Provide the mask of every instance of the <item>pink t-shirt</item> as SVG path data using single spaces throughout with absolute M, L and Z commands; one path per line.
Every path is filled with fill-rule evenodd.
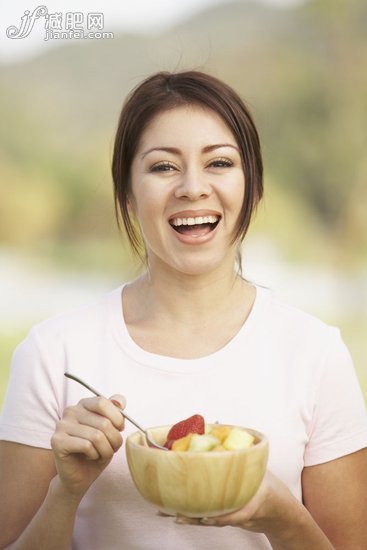
M 63 375 L 66 370 L 79 376 L 108 396 L 119 392 L 127 396 L 127 411 L 145 427 L 174 423 L 195 413 L 201 413 L 206 421 L 242 425 L 264 432 L 269 437 L 270 449 L 268 468 L 285 482 L 296 497 L 301 500 L 301 474 L 304 467 L 332 460 L 367 446 L 367 422 L 365 406 L 350 357 L 338 331 L 307 314 L 280 302 L 267 290 L 257 286 L 257 296 L 249 317 L 235 337 L 220 350 L 206 357 L 187 360 L 161 356 L 144 351 L 130 337 L 124 322 L 121 304 L 121 287 L 92 305 L 48 320 L 36 326 L 15 351 L 10 382 L 0 421 L 0 439 L 49 449 L 56 421 L 61 418 L 65 407 L 76 403 L 91 393 Z M 190 550 L 246 548 L 256 550 L 272 548 L 265 536 L 230 527 L 223 528 L 177 525 L 172 519 L 158 516 L 153 506 L 145 502 L 133 485 L 127 469 L 124 445 L 103 473 L 86 494 L 79 508 L 71 548 L 86 550 Z M 126 421 L 126 435 L 136 430 Z

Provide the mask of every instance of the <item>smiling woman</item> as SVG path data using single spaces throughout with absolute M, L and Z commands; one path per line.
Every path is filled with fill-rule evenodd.
M 263 192 L 260 144 L 255 125 L 244 103 L 228 85 L 206 74 L 194 71 L 173 74 L 157 73 L 143 82 L 127 98 L 118 124 L 112 166 L 116 206 L 134 250 L 146 258 L 145 273 L 94 303 L 37 325 L 14 353 L 11 377 L 0 424 L 0 548 L 10 546 L 16 550 L 86 548 L 90 550 L 132 548 L 147 550 L 233 548 L 297 550 L 363 549 L 367 547 L 367 525 L 364 518 L 367 507 L 367 422 L 363 399 L 349 355 L 337 329 L 278 301 L 270 292 L 245 280 L 237 270 L 236 255 Z M 122 433 L 130 435 L 117 406 L 124 408 L 127 398 L 129 413 L 147 427 L 172 424 L 197 412 L 211 423 L 218 420 L 227 425 L 247 426 L 265 434 L 270 442 L 269 468 L 255 496 L 243 507 L 233 513 L 209 518 L 166 518 L 141 498 L 132 482 L 122 447 Z M 123 392 L 109 399 L 86 396 L 85 390 L 63 377 L 65 372 L 73 373 L 105 394 L 114 390 Z M 169 486 L 167 491 L 174 494 L 178 487 Z M 147 484 L 154 473 L 146 471 Z
M 149 263 L 150 272 L 155 272 L 156 262 L 164 262 L 166 266 L 181 272 L 194 274 L 219 267 L 223 270 L 225 257 L 227 268 L 232 274 L 233 262 L 240 241 L 237 237 L 238 225 L 245 194 L 245 185 L 243 165 L 235 139 L 223 120 L 211 110 L 205 107 L 191 105 L 172 108 L 155 117 L 146 127 L 137 147 L 130 173 L 131 189 L 129 196 L 129 216 L 133 214 L 143 236 L 142 240 Z M 163 139 L 165 144 L 157 146 Z

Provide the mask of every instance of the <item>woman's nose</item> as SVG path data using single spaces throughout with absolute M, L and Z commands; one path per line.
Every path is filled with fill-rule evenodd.
M 182 175 L 178 184 L 176 188 L 175 193 L 176 198 L 185 198 L 192 201 L 207 197 L 211 194 L 212 189 L 210 184 L 207 179 L 208 176 L 196 170 L 188 171 Z

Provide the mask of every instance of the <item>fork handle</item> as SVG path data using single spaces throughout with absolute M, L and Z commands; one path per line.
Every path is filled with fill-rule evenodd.
M 64 376 L 75 381 L 83 386 L 90 391 L 95 395 L 99 397 L 104 397 L 103 395 L 98 392 L 92 387 L 82 380 L 76 376 L 72 374 L 64 372 Z M 147 431 L 143 428 L 135 421 L 122 409 L 118 407 L 117 407 L 123 417 L 131 423 L 147 436 Z

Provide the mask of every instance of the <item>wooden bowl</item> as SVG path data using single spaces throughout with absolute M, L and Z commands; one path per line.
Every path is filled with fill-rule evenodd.
M 131 475 L 137 489 L 144 498 L 164 513 L 176 515 L 178 513 L 190 517 L 211 517 L 232 512 L 244 506 L 256 492 L 264 476 L 268 457 L 268 441 L 264 435 L 252 429 L 242 428 L 255 436 L 255 443 L 246 449 L 229 451 L 193 452 L 166 451 L 149 447 L 142 432 L 135 432 L 126 438 L 126 456 Z M 149 428 L 149 434 L 159 443 L 163 445 L 170 426 Z

